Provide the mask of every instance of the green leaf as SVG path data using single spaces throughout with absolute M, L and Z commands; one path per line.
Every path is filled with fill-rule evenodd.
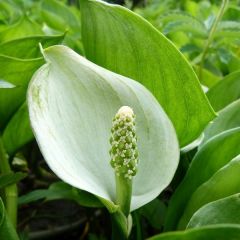
M 34 36 L 22 38 L 17 39 L 0 44 L 0 54 L 7 55 L 12 57 L 28 59 L 31 58 L 37 58 L 41 56 L 40 50 L 39 48 L 39 44 L 40 42 L 43 47 L 49 47 L 47 46 L 55 45 L 61 43 L 64 38 L 65 35 L 59 35 L 55 36 Z
M 4 129 L 8 121 L 11 117 L 21 104 L 24 101 L 25 97 L 26 89 L 23 87 L 16 87 L 14 88 L 0 88 L 0 130 Z
M 58 182 L 51 184 L 49 188 L 47 189 L 38 189 L 19 197 L 18 202 L 19 205 L 27 204 L 38 200 L 45 199 L 45 201 L 48 201 L 60 199 L 65 199 L 72 200 L 83 206 L 90 207 L 101 207 L 102 205 L 100 201 L 93 195 L 81 190 L 77 190 L 77 189 L 63 182 Z
M 47 46 L 60 42 L 64 38 L 64 35 L 49 37 L 50 36 L 31 37 L 13 40 L 0 45 L 0 52 L 13 56 L 24 58 L 28 58 L 33 57 L 33 59 L 22 59 L 1 55 L 0 56 L 0 61 L 2 64 L 3 68 L 0 73 L 0 77 L 8 80 L 18 86 L 14 89 L 0 89 L 0 100 L 2 101 L 0 104 L 0 114 L 1 118 L 0 127 L 5 129 L 3 135 L 3 139 L 7 152 L 11 155 L 14 153 L 21 147 L 33 139 L 33 135 L 30 126 L 27 106 L 24 104 L 27 86 L 29 81 L 36 69 L 43 64 L 43 58 L 36 58 L 40 52 L 38 41 L 42 41 L 43 44 Z
M 19 240 L 19 239 L 16 232 L 9 219 L 7 215 L 5 210 L 4 205 L 1 198 L 0 199 L 0 239 L 5 240 Z
M 0 189 L 12 184 L 16 183 L 26 177 L 27 174 L 20 172 L 16 172 L 18 173 L 12 173 L 1 175 L 0 176 Z
M 67 7 L 64 3 L 54 0 L 43 0 L 42 5 L 42 12 L 43 18 L 45 21 L 51 28 L 59 30 L 64 32 L 67 30 L 72 30 L 79 31 L 81 26 L 80 21 L 80 14 L 79 12 L 75 13 L 71 7 Z
M 170 230 L 174 229 L 177 225 L 179 219 L 184 211 L 185 207 L 194 191 L 203 183 L 209 179 L 213 174 L 239 154 L 240 154 L 239 141 L 240 143 L 240 128 L 236 128 L 222 133 L 214 137 L 204 144 L 197 153 L 194 158 L 183 180 L 171 198 L 167 214 L 165 225 L 165 230 Z
M 44 53 L 47 62 L 34 76 L 29 88 L 28 97 L 28 103 L 31 123 L 40 148 L 50 168 L 62 179 L 69 184 L 93 194 L 112 204 L 116 199 L 114 171 L 110 165 L 109 144 L 110 131 L 113 117 L 121 106 L 128 105 L 133 109 L 137 117 L 136 123 L 138 131 L 139 166 L 137 175 L 133 178 L 133 192 L 131 210 L 137 209 L 155 198 L 170 182 L 178 165 L 179 151 L 175 131 L 170 121 L 156 100 L 147 89 L 137 82 L 114 73 L 95 65 L 66 47 L 62 46 L 54 46 L 46 49 Z
M 240 71 L 237 71 L 230 74 L 225 77 L 220 81 L 212 88 L 207 92 L 207 96 L 215 111 L 218 111 L 222 109 L 232 102 L 240 98 Z
M 182 31 L 197 37 L 206 38 L 208 34 L 207 30 L 204 24 L 196 18 L 190 15 L 185 12 L 181 12 L 177 11 L 179 12 L 171 12 L 161 17 L 160 20 L 163 24 L 164 25 L 163 29 L 163 33 L 166 34 L 179 31 Z
M 0 75 L 0 79 L 11 83 L 17 86 L 26 86 L 27 88 L 28 83 L 31 78 L 33 74 L 43 63 L 44 62 L 42 58 L 26 59 L 22 59 L 11 57 L 4 55 L 0 55 L 0 62 L 1 68 Z
M 13 155 L 16 151 L 34 138 L 30 125 L 28 110 L 26 103 L 25 101 L 23 104 L 13 116 L 8 123 L 6 127 L 3 132 L 3 137 L 2 137 L 4 144 L 5 148 L 9 155 Z
M 208 203 L 240 192 L 240 180 L 239 176 L 240 168 L 240 155 L 235 158 L 223 167 L 216 172 L 211 178 L 198 187 L 196 191 L 192 195 L 179 222 L 178 227 L 180 229 L 184 229 L 187 225 L 190 219 L 196 211 L 204 205 Z
M 0 55 L 0 63 L 1 67 L 0 74 L 0 79 L 7 82 L 12 83 L 18 87 L 12 88 L 0 88 L 0 128 L 3 128 L 12 115 L 25 100 L 26 89 L 29 81 L 33 74 L 44 62 L 42 58 L 24 60 L 3 55 Z
M 95 63 L 112 71 L 131 78 L 137 80 L 150 90 L 160 103 L 172 121 L 177 132 L 179 141 L 181 146 L 186 145 L 199 136 L 207 123 L 214 117 L 214 113 L 205 96 L 202 90 L 198 80 L 192 68 L 175 46 L 168 40 L 149 23 L 144 19 L 123 7 L 115 5 L 111 5 L 100 1 L 93 1 L 83 0 L 81 3 L 82 25 L 82 32 L 84 47 L 87 58 Z
M 224 38 L 224 40 L 227 38 L 238 38 L 239 40 L 240 34 L 240 29 L 239 22 L 235 21 L 221 21 L 218 25 L 216 32 L 214 35 L 215 38 L 220 38 L 221 41 L 221 38 Z M 229 42 L 229 39 L 228 40 Z
M 229 72 L 239 71 L 240 67 L 240 59 L 237 55 L 233 54 L 232 55 L 231 59 L 228 65 Z
M 205 86 L 209 88 L 213 87 L 216 84 L 220 81 L 220 77 L 216 75 L 204 68 L 202 70 L 202 76 L 201 83 Z M 195 65 L 194 68 L 197 75 L 199 72 L 199 66 Z
M 214 121 L 210 123 L 204 131 L 204 139 L 202 143 L 203 144 L 211 138 L 220 133 L 230 129 L 235 128 L 240 126 L 240 99 L 230 104 L 222 110 L 219 113 L 218 117 L 213 120 Z
M 147 219 L 151 226 L 157 229 L 161 229 L 163 224 L 167 208 L 165 204 L 157 198 L 145 205 L 139 209 L 139 213 Z
M 209 203 L 200 208 L 193 216 L 188 224 L 187 228 L 197 228 L 203 226 L 217 224 L 239 224 L 240 226 L 240 194 L 238 193 L 228 197 Z
M 208 226 L 200 228 L 185 230 L 187 231 L 178 231 L 160 234 L 150 238 L 147 239 L 150 240 L 227 240 L 236 240 L 240 238 L 240 226 L 236 224 L 220 224 L 218 225 Z
M 16 5 L 7 1 L 1 1 L 0 4 L 0 10 L 1 8 L 0 15 L 0 19 L 4 21 L 5 22 L 12 22 L 16 19 L 18 19 L 21 14 L 21 13 L 20 9 L 16 7 Z
M 24 16 L 15 24 L 11 26 L 5 30 L 0 32 L 0 43 L 3 43 L 12 40 L 25 37 L 37 35 L 42 35 L 43 33 L 42 29 L 41 31 L 41 26 L 31 20 L 26 16 Z
M 182 148 L 181 149 L 181 153 L 185 153 L 190 151 L 194 149 L 195 148 L 196 148 L 202 143 L 204 136 L 204 134 L 201 134 L 198 138 L 189 144 Z

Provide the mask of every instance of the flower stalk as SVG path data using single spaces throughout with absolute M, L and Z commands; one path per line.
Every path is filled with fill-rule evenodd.
M 111 146 L 110 152 L 111 160 L 110 162 L 115 171 L 116 185 L 116 201 L 124 215 L 128 217 L 130 210 L 132 191 L 132 178 L 136 175 L 137 171 L 138 158 L 137 143 L 136 131 L 135 122 L 135 116 L 132 109 L 127 106 L 122 106 L 118 111 L 113 120 L 113 123 L 111 131 L 111 136 L 110 140 Z
M 12 184 L 10 185 L 5 187 L 4 189 L 5 199 L 4 197 L 5 202 L 6 210 L 8 214 L 10 220 L 15 228 L 16 228 L 17 220 L 17 186 L 16 184 Z M 3 174 L 7 174 L 12 172 L 11 169 L 9 162 L 9 160 L 2 141 L 1 136 L 0 137 L 0 172 Z

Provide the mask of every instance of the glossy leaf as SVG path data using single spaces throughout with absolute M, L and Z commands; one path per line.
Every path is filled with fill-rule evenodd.
M 137 127 L 139 158 L 138 172 L 133 181 L 133 193 L 131 210 L 138 208 L 155 198 L 170 182 L 178 164 L 179 151 L 175 131 L 166 115 L 150 92 L 137 82 L 111 72 L 92 63 L 77 54 L 65 46 L 54 46 L 45 50 L 44 55 L 48 63 L 43 66 L 34 76 L 28 92 L 28 102 L 32 127 L 41 150 L 49 166 L 59 177 L 69 184 L 98 196 L 111 207 L 116 200 L 114 172 L 110 165 L 109 151 L 110 147 L 109 139 L 113 116 L 121 106 L 126 105 L 132 107 L 137 117 L 136 123 Z
M 240 99 L 230 104 L 222 110 L 219 113 L 218 117 L 213 120 L 207 127 L 204 132 L 204 139 L 202 143 L 203 144 L 211 138 L 220 133 L 227 130 L 238 127 L 240 126 Z
M 227 164 L 216 172 L 212 177 L 200 186 L 197 189 L 192 195 L 178 224 L 178 228 L 181 229 L 185 228 L 190 219 L 197 210 L 204 205 L 211 202 L 240 192 L 240 180 L 239 176 L 240 168 L 240 155 L 234 159 Z
M 212 105 L 216 112 L 222 109 L 232 102 L 240 98 L 240 71 L 236 71 L 228 75 L 220 81 L 212 88 L 207 92 L 207 96 Z
M 208 180 L 211 176 L 235 157 L 240 153 L 239 143 L 240 141 L 240 128 L 236 128 L 222 133 L 214 137 L 204 144 L 197 153 L 194 158 L 183 180 L 179 186 L 174 193 L 170 201 L 169 207 L 166 220 L 165 227 L 166 230 L 171 230 L 176 228 L 178 222 L 191 196 L 196 189 L 203 183 Z
M 236 240 L 240 238 L 240 226 L 236 224 L 225 224 L 221 225 L 216 225 L 203 227 L 201 228 L 191 229 L 184 231 L 178 231 L 160 234 L 150 238 L 147 239 L 149 240 L 211 240 L 226 240 L 226 236 L 227 236 L 227 240 Z
M 0 239 L 5 240 L 19 240 L 19 239 L 16 232 L 9 219 L 7 215 L 5 210 L 4 205 L 1 198 L 0 199 Z
M 189 64 L 172 43 L 168 40 L 156 29 L 144 19 L 123 7 L 116 5 L 112 5 L 99 1 L 95 1 L 81 0 L 82 27 L 82 32 L 84 48 L 87 58 L 97 64 L 110 70 L 138 81 L 150 90 L 160 103 L 172 121 L 177 132 L 179 141 L 181 146 L 186 145 L 198 137 L 201 133 L 205 125 L 214 117 L 214 113 L 205 96 L 201 88 L 198 80 L 193 70 Z
M 237 194 L 209 203 L 200 208 L 193 216 L 188 224 L 187 228 L 194 228 L 208 225 L 219 224 L 240 224 L 240 195 L 238 192 Z

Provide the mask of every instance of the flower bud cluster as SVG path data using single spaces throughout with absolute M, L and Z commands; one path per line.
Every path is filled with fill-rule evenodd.
M 138 159 L 137 142 L 136 133 L 135 120 L 135 116 L 132 109 L 128 106 L 124 106 L 119 109 L 113 120 L 113 125 L 111 131 L 111 136 L 110 140 L 111 146 L 110 152 L 111 160 L 111 165 L 115 170 L 116 174 L 119 176 L 123 176 L 126 178 L 130 179 L 136 174 L 137 170 Z

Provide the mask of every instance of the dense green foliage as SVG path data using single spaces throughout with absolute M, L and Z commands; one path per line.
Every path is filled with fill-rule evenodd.
M 0 239 L 6 240 L 49 239 L 109 239 L 111 235 L 113 239 L 200 239 L 240 239 L 240 219 L 239 210 L 240 176 L 240 4 L 239 0 L 212 1 L 208 0 L 162 0 L 134 1 L 60 0 L 0 0 Z M 110 164 L 109 141 L 112 119 L 120 107 L 128 105 L 132 108 L 136 116 L 136 134 L 139 162 L 136 175 L 130 183 L 123 181 L 119 183 Z M 123 211 L 119 196 L 127 199 L 127 211 Z M 114 136 L 121 143 L 120 137 L 113 130 Z M 121 5 L 113 5 L 108 3 L 117 3 Z

